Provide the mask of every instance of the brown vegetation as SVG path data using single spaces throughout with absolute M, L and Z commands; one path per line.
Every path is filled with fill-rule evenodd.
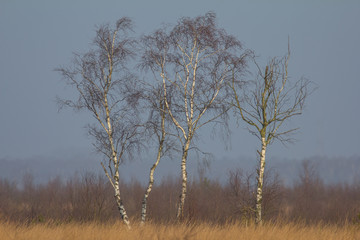
M 253 224 L 246 226 L 238 223 L 234 223 L 225 225 L 201 224 L 177 224 L 171 225 L 150 223 L 142 227 L 133 224 L 132 230 L 128 230 L 120 221 L 114 223 L 102 224 L 92 222 L 87 224 L 81 223 L 53 224 L 55 223 L 24 225 L 18 225 L 6 222 L 0 224 L 0 239 L 7 240 L 15 239 L 20 240 L 24 239 L 29 240 L 40 240 L 44 239 L 61 240 L 65 239 L 69 240 L 78 239 L 96 240 L 109 239 L 202 239 L 240 239 L 250 240 L 255 239 L 280 240 L 284 239 L 289 240 L 295 239 L 318 240 L 347 240 L 360 239 L 360 231 L 358 227 L 348 225 L 341 227 L 334 225 L 329 225 L 319 224 L 308 226 L 301 224 L 277 224 L 267 223 L 260 227 Z
M 313 165 L 305 161 L 298 180 L 292 188 L 283 186 L 276 175 L 269 172 L 265 174 L 264 197 L 264 226 L 254 225 L 255 207 L 256 174 L 248 174 L 238 170 L 229 173 L 228 183 L 224 184 L 202 177 L 197 181 L 192 181 L 189 185 L 189 197 L 185 207 L 186 222 L 180 224 L 176 220 L 176 207 L 180 179 L 170 177 L 154 187 L 153 193 L 149 198 L 149 223 L 140 228 L 141 204 L 143 193 L 143 186 L 135 181 L 121 186 L 123 190 L 128 211 L 134 223 L 130 231 L 118 218 L 117 208 L 111 196 L 113 189 L 104 176 L 87 173 L 80 176 L 76 175 L 64 182 L 56 178 L 43 185 L 35 185 L 30 175 L 24 176 L 21 187 L 6 180 L 0 180 L 0 239 L 32 240 L 37 239 L 192 239 L 314 239 L 360 239 L 360 184 L 344 185 L 325 185 L 317 175 Z
M 17 187 L 17 185 L 6 180 L 0 180 L 0 220 L 28 224 L 51 221 L 64 223 L 77 222 L 83 223 L 88 222 L 110 223 L 118 219 L 118 212 L 112 196 L 112 187 L 104 176 L 88 173 L 80 176 L 76 175 L 65 182 L 58 178 L 53 179 L 46 184 L 40 185 L 33 184 L 32 177 L 28 175 L 24 177 L 22 187 Z M 321 223 L 341 224 L 350 223 L 360 224 L 360 183 L 354 184 L 325 185 L 308 163 L 304 163 L 299 179 L 292 187 L 283 186 L 278 177 L 269 171 L 265 174 L 264 197 L 264 222 L 301 222 L 307 225 Z M 246 225 L 254 220 L 256 181 L 255 174 L 246 174 L 239 170 L 229 173 L 229 179 L 227 183 L 222 184 L 204 177 L 197 181 L 193 181 L 189 184 L 188 201 L 184 209 L 187 222 L 194 223 L 225 224 L 231 222 L 241 222 Z M 176 223 L 176 205 L 178 201 L 179 179 L 169 178 L 154 186 L 153 193 L 149 198 L 148 215 L 150 221 L 154 223 Z M 135 221 L 139 221 L 141 216 L 141 206 L 144 186 L 137 182 L 123 183 L 124 201 L 128 209 L 129 216 Z

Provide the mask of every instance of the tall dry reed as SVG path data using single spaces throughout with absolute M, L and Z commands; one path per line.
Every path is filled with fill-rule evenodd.
M 260 227 L 251 224 L 247 226 L 237 223 L 222 225 L 215 225 L 202 223 L 196 224 L 148 224 L 143 227 L 135 225 L 129 230 L 119 222 L 112 224 L 86 223 L 69 223 L 65 224 L 45 223 L 31 224 L 25 225 L 6 222 L 0 224 L 0 240 L 7 240 L 92 240 L 125 239 L 129 240 L 150 239 L 158 240 L 163 239 L 212 239 L 216 240 L 235 239 L 253 240 L 257 239 L 266 240 L 335 240 L 355 240 L 360 239 L 360 227 L 356 225 L 343 225 L 343 226 L 319 224 L 311 225 L 288 223 L 289 224 L 267 223 Z

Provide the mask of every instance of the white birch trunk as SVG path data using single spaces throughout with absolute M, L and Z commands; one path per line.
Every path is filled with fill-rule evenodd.
M 114 195 L 118 208 L 121 217 L 123 221 L 130 230 L 131 226 L 130 228 L 130 222 L 128 218 L 127 214 L 120 195 L 119 178 L 119 161 L 115 147 L 113 137 L 113 133 L 112 124 L 110 118 L 110 111 L 108 103 L 107 95 L 105 92 L 104 99 L 106 113 L 107 131 L 112 153 L 112 158 L 115 170 L 114 181 L 113 188 L 114 186 L 115 195 Z M 110 83 L 111 81 L 111 76 L 110 74 L 109 81 Z
M 130 230 L 130 227 L 131 229 L 129 220 L 124 206 L 122 202 L 120 194 L 119 179 L 119 172 L 118 167 L 119 169 L 119 160 L 117 157 L 116 151 L 114 146 L 114 142 L 112 136 L 112 128 L 109 116 L 109 111 L 106 104 L 107 115 L 108 133 L 110 143 L 112 150 L 112 155 L 115 170 L 114 181 L 114 187 L 115 195 L 114 195 L 118 208 L 121 217 L 123 221 Z
M 187 174 L 186 165 L 189 147 L 190 145 L 190 138 L 188 138 L 183 149 L 182 161 L 181 163 L 182 183 L 182 187 L 179 204 L 177 214 L 177 219 L 179 220 L 183 220 L 184 214 L 184 207 L 187 190 Z
M 114 182 L 115 198 L 121 218 L 128 228 L 128 229 L 132 228 L 130 226 L 130 222 L 129 220 L 124 206 L 120 195 L 119 180 L 119 174 L 117 170 L 114 177 Z
M 257 182 L 256 202 L 256 210 L 255 208 L 256 213 L 255 220 L 256 224 L 261 225 L 262 225 L 262 209 L 263 189 L 264 174 L 265 166 L 265 157 L 267 144 L 264 136 L 261 140 L 262 141 L 262 145 L 260 155 L 260 162 L 259 167 L 257 172 L 258 176 L 257 179 L 258 184 Z
M 144 195 L 144 198 L 142 204 L 141 221 L 141 225 L 143 225 L 144 224 L 146 220 L 147 206 L 147 200 L 150 193 L 151 192 L 154 181 L 154 172 L 161 159 L 161 155 L 163 147 L 163 143 L 164 139 L 162 139 L 159 146 L 157 158 L 156 162 L 154 163 L 150 170 L 149 183 Z

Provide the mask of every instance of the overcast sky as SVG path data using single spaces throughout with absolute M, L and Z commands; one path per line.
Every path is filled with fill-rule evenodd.
M 70 64 L 73 52 L 85 52 L 95 35 L 95 26 L 104 23 L 113 23 L 120 17 L 127 16 L 134 20 L 136 34 L 149 33 L 164 23 L 175 24 L 179 17 L 185 16 L 194 17 L 213 10 L 217 15 L 218 24 L 232 34 L 237 36 L 247 48 L 253 49 L 260 57 L 261 61 L 265 61 L 274 56 L 281 56 L 286 53 L 288 37 L 290 37 L 291 53 L 289 72 L 293 79 L 305 77 L 311 80 L 318 88 L 309 98 L 303 115 L 291 122 L 291 126 L 300 127 L 300 131 L 296 135 L 297 143 L 286 147 L 276 143 L 268 149 L 269 156 L 288 159 L 300 159 L 318 155 L 348 157 L 360 154 L 360 92 L 360 45 L 360 1 L 335 1 L 329 0 L 297 1 L 225 1 L 185 1 L 127 1 L 123 0 L 105 1 L 84 0 L 40 1 L 0 0 L 0 159 L 68 158 L 92 155 L 91 141 L 87 136 L 84 126 L 89 120 L 89 115 L 74 113 L 69 110 L 58 112 L 55 100 L 56 96 L 71 96 L 72 90 L 65 87 L 59 74 L 53 71 L 57 66 Z M 247 132 L 243 124 L 232 124 L 231 146 L 228 150 L 217 140 L 209 138 L 209 134 L 204 131 L 200 145 L 203 150 L 211 152 L 218 158 L 237 158 L 241 156 L 254 157 L 259 144 L 256 138 Z

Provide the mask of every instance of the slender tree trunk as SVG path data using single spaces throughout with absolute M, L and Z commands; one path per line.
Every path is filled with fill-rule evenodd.
M 112 152 L 112 159 L 114 164 L 115 172 L 114 181 L 114 185 L 115 195 L 114 195 L 118 208 L 121 217 L 123 221 L 130 230 L 130 227 L 131 229 L 129 220 L 124 206 L 122 202 L 120 194 L 119 181 L 119 160 L 117 156 L 116 150 L 114 146 L 113 133 L 112 126 L 110 118 L 110 110 L 108 105 L 107 94 L 108 93 L 105 93 L 104 98 L 106 114 L 106 120 L 108 128 L 107 127 L 107 132 Z M 110 81 L 111 79 L 111 74 L 110 76 Z
M 161 118 L 161 138 L 159 138 L 159 144 L 157 157 L 156 161 L 150 169 L 149 182 L 148 186 L 145 192 L 144 197 L 142 204 L 141 221 L 141 225 L 145 225 L 144 224 L 146 220 L 147 206 L 147 200 L 150 193 L 151 192 L 154 181 L 154 172 L 160 161 L 166 134 L 165 127 L 165 121 L 166 109 L 165 102 L 164 104 L 165 99 L 160 99 L 160 104 L 161 114 L 160 112 Z
M 123 221 L 130 230 L 131 226 L 130 228 L 130 222 L 129 220 L 124 206 L 120 195 L 119 180 L 119 174 L 117 170 L 114 177 L 115 182 L 114 180 L 115 197 L 114 195 L 117 204 L 120 215 Z
M 259 167 L 257 171 L 258 176 L 257 177 L 257 183 L 256 202 L 256 207 L 255 211 L 256 211 L 255 221 L 257 225 L 262 225 L 262 210 L 263 190 L 264 173 L 265 167 L 265 157 L 267 144 L 265 138 L 266 137 L 262 137 L 262 145 L 260 154 L 260 158 Z
M 141 225 L 143 225 L 144 224 L 146 220 L 147 206 L 147 199 L 152 189 L 152 188 L 154 181 L 154 176 L 153 178 L 154 172 L 155 170 L 160 161 L 163 147 L 164 137 L 165 137 L 163 134 L 162 138 L 161 142 L 160 142 L 158 150 L 157 159 L 155 163 L 153 165 L 150 170 L 149 183 L 144 195 L 144 197 L 142 203 L 141 221 Z
M 182 161 L 181 163 L 182 183 L 182 187 L 179 204 L 177 214 L 177 219 L 181 221 L 184 217 L 184 207 L 187 190 L 187 174 L 186 165 L 188 153 L 189 148 L 191 139 L 189 138 L 188 138 L 183 149 Z

